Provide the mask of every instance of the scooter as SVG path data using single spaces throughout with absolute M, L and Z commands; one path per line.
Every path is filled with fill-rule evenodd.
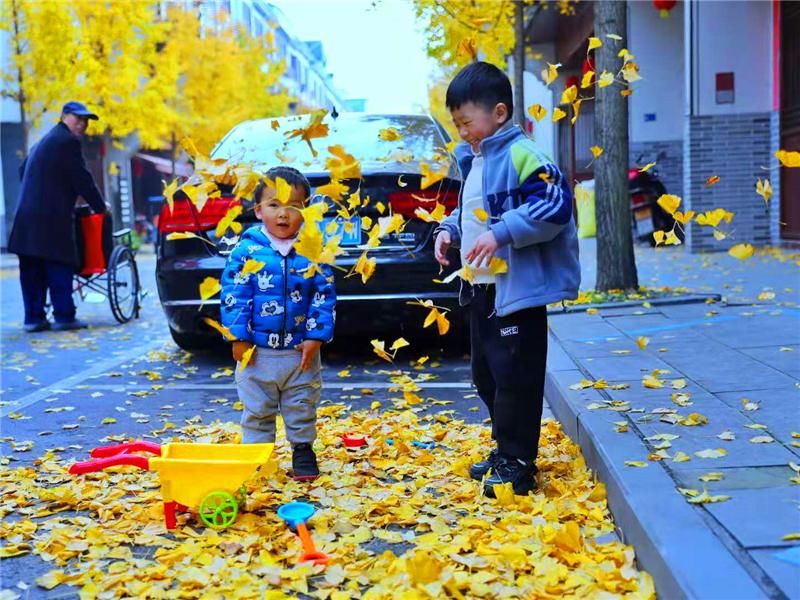
M 656 243 L 652 233 L 657 230 L 666 231 L 672 230 L 675 223 L 674 218 L 657 204 L 658 197 L 668 192 L 660 180 L 655 166 L 643 172 L 640 166 L 633 166 L 628 172 L 633 236 L 636 241 L 647 242 L 653 247 Z M 682 242 L 684 238 L 684 233 L 680 227 L 675 227 L 675 233 Z M 635 162 L 641 166 L 644 155 L 640 155 Z M 657 157 L 657 161 L 664 157 L 663 153 Z

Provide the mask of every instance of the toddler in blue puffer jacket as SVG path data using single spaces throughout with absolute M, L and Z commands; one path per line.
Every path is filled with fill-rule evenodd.
M 324 264 L 310 277 L 305 276 L 312 263 L 298 254 L 293 247 L 303 223 L 302 211 L 310 194 L 310 184 L 297 169 L 282 166 L 270 169 L 266 176 L 275 183 L 280 179 L 292 186 L 288 201 L 282 202 L 276 197 L 276 186 L 259 183 L 254 194 L 255 213 L 262 223 L 245 231 L 230 256 L 222 276 L 221 309 L 222 322 L 236 339 L 232 342 L 234 360 L 240 362 L 248 348 L 256 347 L 245 369 L 236 369 L 236 384 L 243 410 L 242 421 L 242 443 L 275 443 L 276 414 L 282 414 L 288 441 L 292 444 L 293 477 L 297 480 L 312 480 L 320 475 L 312 445 L 316 437 L 316 406 L 320 398 L 321 382 L 320 346 L 333 338 L 336 297 L 332 270 Z

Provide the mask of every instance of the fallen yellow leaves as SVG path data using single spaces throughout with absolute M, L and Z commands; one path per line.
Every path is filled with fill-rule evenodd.
M 454 420 L 441 423 L 406 410 L 395 412 L 390 421 L 370 411 L 348 412 L 342 405 L 319 407 L 319 459 L 323 476 L 312 484 L 300 485 L 288 478 L 289 454 L 282 438 L 275 457 L 281 468 L 247 482 L 247 508 L 224 534 L 200 529 L 190 515 L 181 515 L 175 535 L 165 536 L 156 474 L 125 469 L 64 481 L 64 464 L 57 455 L 44 455 L 36 472 L 27 466 L 0 472 L 6 518 L 0 528 L 8 554 L 29 550 L 54 567 L 36 581 L 44 590 L 71 584 L 86 596 L 143 597 L 195 596 L 280 598 L 301 595 L 340 600 L 346 597 L 397 598 L 597 597 L 603 594 L 656 598 L 650 577 L 636 569 L 634 551 L 616 540 L 600 542 L 597 537 L 613 531 L 603 487 L 586 468 L 579 450 L 551 419 L 543 422 L 538 492 L 530 496 L 489 500 L 479 497 L 480 485 L 466 477 L 467 465 L 483 455 L 490 440 L 488 429 Z M 305 495 L 319 507 L 311 522 L 315 542 L 334 559 L 324 571 L 309 565 L 294 565 L 301 543 L 276 515 L 278 505 Z M 235 442 L 239 425 L 217 421 L 213 424 L 188 424 L 177 432 L 183 437 L 215 443 Z M 374 442 L 357 454 L 341 445 L 341 435 L 356 430 Z M 437 440 L 436 450 L 418 449 L 409 442 L 420 438 Z
M 745 260 L 751 257 L 754 253 L 754 249 L 752 245 L 748 244 L 741 243 L 735 245 L 728 250 L 728 254 L 740 260 Z
M 695 456 L 702 458 L 718 458 L 723 457 L 727 455 L 727 450 L 721 448 L 716 449 L 706 449 L 701 451 L 695 452 Z

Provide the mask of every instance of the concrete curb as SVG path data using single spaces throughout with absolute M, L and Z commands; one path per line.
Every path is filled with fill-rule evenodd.
M 552 331 L 549 336 L 549 352 L 545 388 L 545 396 L 555 416 L 561 423 L 566 434 L 581 447 L 587 464 L 606 486 L 610 510 L 625 542 L 634 546 L 639 566 L 653 577 L 659 597 L 667 599 L 752 599 L 769 597 L 709 526 L 701 510 L 689 505 L 676 490 L 675 482 L 658 462 L 650 462 L 646 468 L 625 467 L 624 460 L 641 460 L 649 451 L 637 433 L 619 434 L 614 431 L 613 421 L 623 420 L 621 413 L 585 409 L 590 402 L 602 402 L 606 398 L 596 389 L 572 390 L 569 386 L 588 376 L 564 349 Z

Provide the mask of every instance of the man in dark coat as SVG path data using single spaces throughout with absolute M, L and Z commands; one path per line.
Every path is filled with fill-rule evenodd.
M 72 295 L 74 273 L 81 265 L 75 237 L 74 210 L 78 196 L 82 196 L 95 213 L 107 213 L 107 208 L 91 174 L 87 169 L 80 145 L 80 138 L 85 134 L 89 119 L 98 119 L 82 103 L 72 101 L 63 106 L 60 122 L 51 129 L 31 150 L 20 170 L 22 180 L 17 209 L 8 244 L 8 250 L 18 255 L 21 285 L 25 310 L 24 329 L 29 332 L 43 331 L 52 328 L 45 314 L 46 295 L 49 288 L 55 322 L 52 327 L 58 330 L 78 329 L 87 326 L 75 318 L 75 307 Z

